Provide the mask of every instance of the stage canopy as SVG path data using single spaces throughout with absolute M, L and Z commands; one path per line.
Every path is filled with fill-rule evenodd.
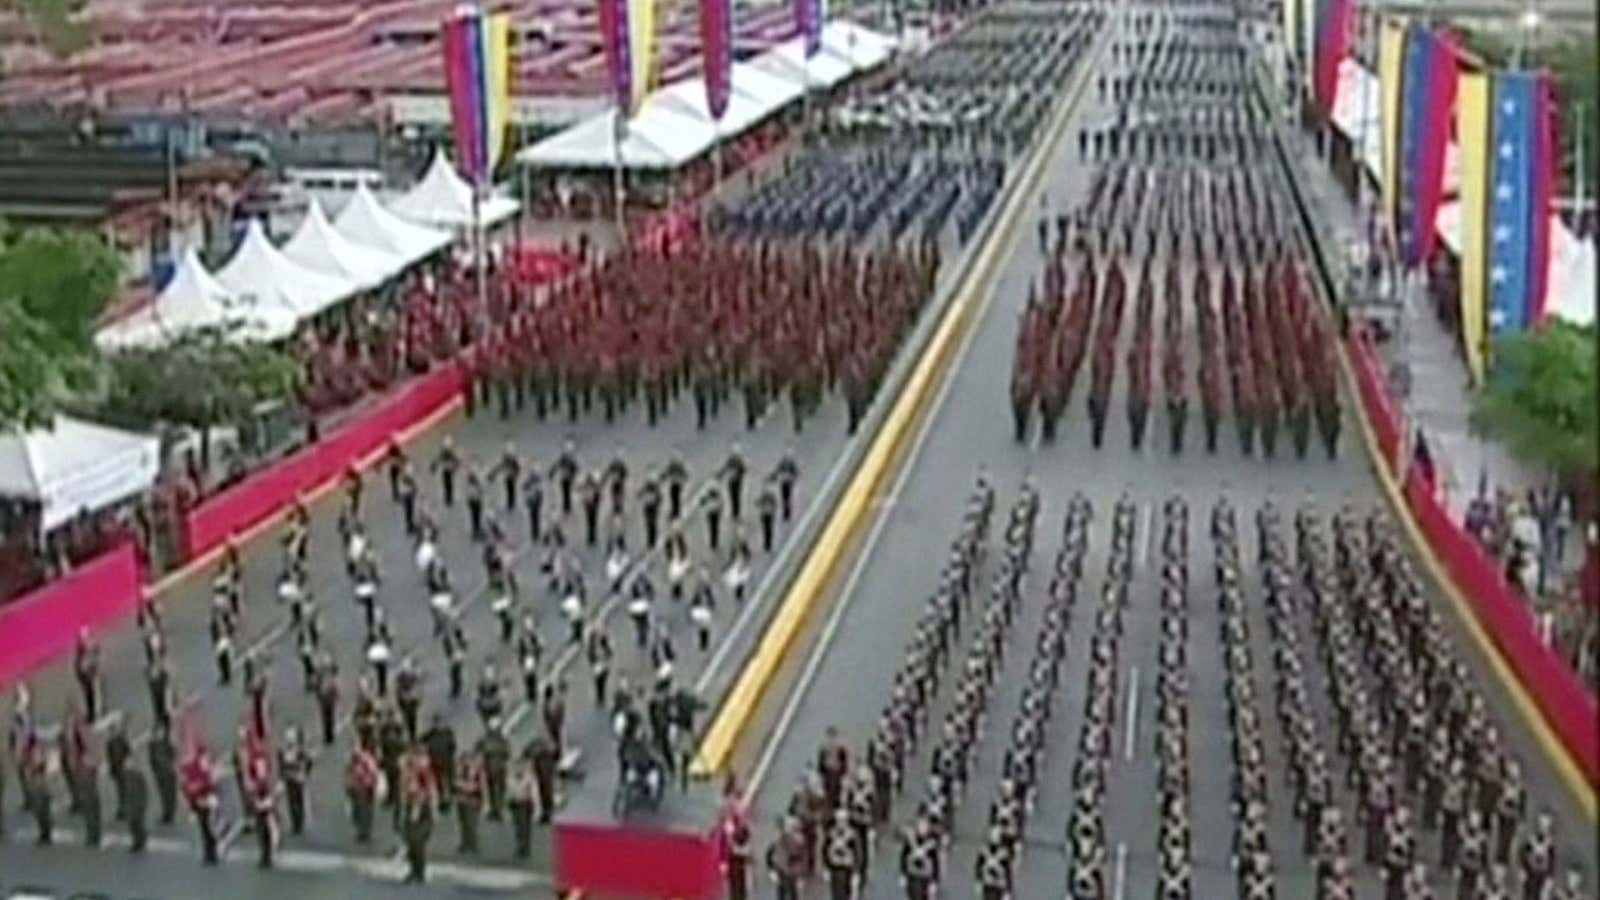
M 680 81 L 651 93 L 627 124 L 626 136 L 619 144 L 616 140 L 616 110 L 607 110 L 519 152 L 517 162 L 528 166 L 563 169 L 607 169 L 619 164 L 628 169 L 659 170 L 676 168 L 708 152 L 720 138 L 735 137 L 801 98 L 808 87 L 831 87 L 853 74 L 871 70 L 886 61 L 894 49 L 893 39 L 847 22 L 835 21 L 824 27 L 823 49 L 804 66 L 803 41 L 794 39 L 732 69 L 732 92 L 728 109 L 720 123 L 713 121 L 706 104 L 704 80 L 700 77 Z
M 289 336 L 298 321 L 292 311 L 273 304 L 247 301 L 223 285 L 206 270 L 192 248 L 182 256 L 170 281 L 151 304 L 99 331 L 95 339 L 97 346 L 106 351 L 164 346 L 186 332 L 209 328 L 225 329 L 233 339 L 271 341 Z
M 159 440 L 155 437 L 122 431 L 58 415 L 49 428 L 0 433 L 0 496 L 37 503 L 42 507 L 41 528 L 45 533 L 69 522 L 81 512 L 96 512 L 149 489 L 159 467 Z
M 335 229 L 326 216 L 319 202 L 314 198 L 310 201 L 307 213 L 296 232 L 284 245 L 283 252 L 291 261 L 315 272 L 347 282 L 362 290 L 375 288 L 402 270 L 407 264 L 405 260 L 375 247 L 356 243 Z
M 406 219 L 431 226 L 455 229 L 469 228 L 474 224 L 473 207 L 473 188 L 455 170 L 448 157 L 442 150 L 437 150 L 424 176 L 410 189 L 389 204 L 393 212 Z M 484 226 L 491 226 L 512 216 L 521 208 L 517 200 L 493 191 L 481 204 L 479 215 Z
M 297 320 L 313 317 L 357 292 L 358 287 L 347 280 L 317 273 L 291 260 L 270 241 L 260 220 L 251 220 L 240 243 L 228 261 L 215 273 L 219 282 L 238 297 L 254 297 L 263 304 L 280 306 L 292 312 Z
M 450 244 L 454 239 L 449 232 L 416 224 L 400 217 L 384 207 L 364 184 L 359 184 L 354 194 L 335 219 L 335 230 L 358 246 L 370 247 L 395 257 L 410 265 L 436 253 Z

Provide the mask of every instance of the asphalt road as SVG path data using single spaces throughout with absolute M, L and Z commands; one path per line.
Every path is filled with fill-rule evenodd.
M 1153 753 L 1158 606 L 1160 505 L 1171 495 L 1190 505 L 1191 571 L 1205 573 L 1213 551 L 1204 526 L 1215 499 L 1226 493 L 1246 526 L 1269 497 L 1287 512 L 1312 495 L 1326 513 L 1347 500 L 1367 509 L 1382 503 L 1347 397 L 1345 435 L 1336 461 L 1316 452 L 1302 462 L 1281 449 L 1276 460 L 1242 456 L 1226 422 L 1214 456 L 1196 449 L 1198 424 L 1191 415 L 1187 451 L 1180 457 L 1167 452 L 1164 412 L 1152 413 L 1153 440 L 1140 451 L 1129 450 L 1124 352 L 1131 337 L 1133 270 L 1104 449 L 1091 449 L 1080 379 L 1059 439 L 1051 446 L 1013 442 L 1008 407 L 1009 366 L 1019 316 L 1043 262 L 1035 236 L 1037 208 L 1015 228 L 1010 255 L 902 471 L 875 506 L 878 511 L 850 574 L 837 589 L 807 648 L 818 660 L 792 667 L 787 683 L 736 754 L 736 767 L 756 780 L 750 806 L 758 861 L 775 833 L 773 826 L 830 725 L 839 729 L 855 752 L 861 752 L 884 705 L 906 641 L 926 597 L 932 593 L 974 475 L 986 467 L 1006 507 L 1023 477 L 1032 477 L 1045 498 L 1033 573 L 1024 592 L 1029 598 L 996 690 L 973 776 L 956 814 L 941 896 L 975 896 L 973 866 L 986 832 L 989 801 L 996 795 L 1000 759 L 1030 651 L 1067 500 L 1076 491 L 1088 496 L 1096 510 L 1082 596 L 1094 597 L 1105 571 L 1111 508 L 1124 492 L 1139 506 L 1134 576 L 1121 642 L 1117 739 L 1105 807 L 1114 897 L 1152 897 L 1157 878 L 1157 781 Z M 1233 896 L 1228 776 L 1233 772 L 1226 723 L 1218 609 L 1197 575 L 1190 595 L 1191 759 L 1194 777 L 1190 801 L 1196 898 Z M 1018 898 L 1063 896 L 1067 885 L 1066 825 L 1071 806 L 1069 778 L 1083 711 L 1086 658 L 1092 622 L 1081 608 L 1070 637 L 1036 804 L 1016 875 Z M 1557 813 L 1560 866 L 1579 864 L 1594 885 L 1594 834 L 1468 639 L 1449 614 L 1456 646 L 1470 663 L 1512 752 L 1522 761 L 1532 810 L 1547 806 Z M 1283 775 L 1284 746 L 1275 717 L 1266 715 L 1271 825 L 1280 897 L 1310 897 L 1314 886 Z M 1087 189 L 1091 172 L 1077 161 L 1075 141 L 1062 140 L 1040 189 L 1052 209 L 1071 206 Z M 898 839 L 881 832 L 863 897 L 898 898 Z M 892 826 L 908 826 L 929 771 L 930 740 L 909 764 Z M 1250 625 L 1263 708 L 1269 703 L 1268 628 L 1260 605 L 1254 605 Z M 1111 113 L 1090 91 L 1075 114 L 1076 123 L 1100 123 Z M 1334 728 L 1325 689 L 1313 689 L 1321 735 L 1330 748 Z M 1186 314 L 1186 370 L 1192 385 L 1196 369 L 1195 320 Z M 1241 527 L 1244 560 L 1255 559 L 1255 528 Z M 1437 863 L 1437 838 L 1421 840 L 1421 860 Z M 927 720 L 941 721 L 949 696 L 940 696 Z M 1361 896 L 1372 896 L 1378 882 L 1363 872 Z M 1155 365 L 1159 367 L 1161 311 L 1157 299 Z M 1258 598 L 1258 580 L 1247 570 L 1243 581 Z M 824 896 L 823 885 L 811 883 L 806 896 Z

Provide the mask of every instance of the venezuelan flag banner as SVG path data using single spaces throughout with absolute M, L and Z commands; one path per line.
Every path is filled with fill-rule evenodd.
M 1458 83 L 1457 52 L 1451 39 L 1421 24 L 1412 23 L 1406 29 L 1401 65 L 1395 206 L 1391 208 L 1401 261 L 1408 266 L 1423 265 L 1431 254 L 1437 239 L 1435 220 L 1442 195 L 1444 159 Z
M 600 0 L 600 22 L 602 39 L 615 101 L 619 109 L 630 117 L 653 88 L 656 74 L 656 0 Z
M 1469 314 L 1486 321 L 1489 339 L 1537 326 L 1545 316 L 1549 274 L 1551 205 L 1555 172 L 1555 113 L 1553 88 L 1548 74 L 1518 71 L 1474 75 L 1463 85 L 1457 130 L 1462 151 L 1461 197 L 1463 224 L 1462 293 L 1463 323 Z M 1473 375 L 1481 378 L 1483 362 L 1480 354 Z
M 1354 0 L 1315 0 L 1315 41 L 1313 45 L 1312 96 L 1315 106 L 1323 118 L 1330 117 L 1335 97 L 1340 63 L 1348 52 Z
M 820 51 L 822 44 L 822 32 L 824 15 L 823 0 L 795 0 L 795 12 L 798 29 L 804 39 L 804 57 L 809 60 Z
M 729 0 L 701 0 L 699 21 L 707 104 L 713 120 L 720 120 L 726 111 L 731 98 L 732 34 L 732 12 Z
M 1399 157 L 1403 84 L 1403 64 L 1407 27 L 1406 20 L 1386 17 L 1382 20 L 1378 48 L 1378 74 L 1380 86 L 1381 140 L 1381 200 L 1384 214 L 1394 223 L 1398 203 L 1400 176 Z
M 485 15 L 475 8 L 464 8 L 442 23 L 442 32 L 445 70 L 456 150 L 456 162 L 464 178 L 478 187 L 487 184 L 503 152 L 510 115 L 510 14 L 503 12 Z

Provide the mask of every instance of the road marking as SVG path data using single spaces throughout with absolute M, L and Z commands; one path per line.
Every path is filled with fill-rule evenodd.
M 776 757 L 779 748 L 786 740 L 800 706 L 812 684 L 852 601 L 872 555 L 892 515 L 892 509 L 918 462 L 955 379 L 945 377 L 933 402 L 919 424 L 917 436 L 902 460 L 896 479 L 881 505 L 874 504 L 880 511 L 864 544 L 859 548 L 851 571 L 818 638 L 753 771 L 747 781 L 744 796 L 747 803 L 751 803 Z M 951 371 L 963 364 L 977 329 L 968 329 Z
M 986 310 L 998 286 L 992 281 L 995 261 L 1012 256 L 1021 237 L 1018 218 L 1057 151 L 1071 116 L 1080 101 L 1095 59 L 1083 60 L 1074 75 L 1076 82 L 1067 92 L 1019 178 L 1011 188 L 965 271 L 961 272 L 950 304 L 878 432 L 818 541 L 795 578 L 761 640 L 699 744 L 692 767 L 697 775 L 705 776 L 725 769 L 735 746 L 817 598 L 829 582 L 847 544 L 862 524 L 868 503 L 898 452 L 909 425 L 926 412 L 922 402 L 937 381 L 949 377 L 949 354 L 958 335 L 969 333 L 977 307 Z M 1096 47 L 1095 56 L 1104 54 L 1104 41 Z
M 1123 842 L 1119 842 L 1117 848 L 1114 878 L 1114 900 L 1124 900 L 1126 883 L 1127 853 L 1127 845 Z
M 1146 566 L 1150 539 L 1153 535 L 1153 531 L 1150 526 L 1153 508 L 1153 501 L 1140 504 L 1140 510 L 1135 538 L 1135 542 L 1137 546 L 1137 557 L 1135 563 L 1135 571 L 1141 570 Z
M 1126 710 L 1127 714 L 1127 720 L 1125 736 L 1125 762 L 1134 759 L 1139 709 L 1139 689 L 1140 671 L 1137 665 L 1131 667 L 1128 686 Z

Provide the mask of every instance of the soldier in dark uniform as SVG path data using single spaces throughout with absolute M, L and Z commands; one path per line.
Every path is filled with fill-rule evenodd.
M 461 460 L 454 447 L 453 438 L 446 436 L 439 452 L 432 463 L 431 468 L 439 475 L 444 505 L 449 508 L 454 505 L 456 474 L 461 465 Z
M 290 834 L 299 835 L 304 832 L 306 805 L 306 786 L 310 776 L 313 761 L 306 749 L 298 729 L 291 726 L 287 733 L 284 747 L 279 750 L 278 766 L 284 789 L 289 812 Z
M 776 900 L 799 900 L 799 883 L 806 869 L 806 852 L 799 830 L 799 823 L 791 817 L 780 819 L 780 834 L 766 850 L 766 863 L 776 888 Z
M 178 782 L 176 749 L 166 727 L 159 725 L 152 730 L 146 748 L 147 759 L 156 788 L 156 793 L 160 807 L 159 822 L 164 825 L 171 824 L 175 819 Z
M 149 785 L 143 773 L 135 766 L 125 767 L 122 777 L 121 793 L 123 806 L 123 818 L 128 824 L 131 839 L 130 852 L 140 853 L 145 850 L 148 838 Z
M 434 802 L 426 791 L 408 787 L 403 805 L 402 816 L 402 828 L 408 867 L 405 879 L 406 883 L 422 883 L 426 880 L 427 847 L 432 835 L 434 816 Z
M 462 755 L 459 760 L 456 774 L 454 791 L 460 838 L 458 852 L 467 855 L 475 855 L 478 851 L 479 821 L 487 789 L 482 761 L 474 749 Z
M 674 454 L 662 471 L 661 480 L 666 486 L 669 518 L 675 521 L 681 519 L 683 512 L 683 499 L 684 487 L 688 480 L 688 472 L 680 457 Z
M 579 473 L 579 466 L 576 456 L 573 442 L 570 438 L 565 441 L 562 451 L 552 465 L 549 472 L 551 478 L 555 480 L 561 497 L 561 515 L 564 517 L 571 514 L 573 503 L 573 485 Z
M 935 833 L 932 821 L 925 816 L 918 819 L 915 829 L 907 836 L 902 849 L 900 868 L 902 884 L 906 891 L 907 900 L 932 900 L 939 881 L 940 871 L 939 838 Z
M 488 821 L 500 821 L 505 807 L 511 752 L 510 745 L 502 730 L 500 721 L 498 717 L 489 720 L 487 730 L 475 749 L 483 764 L 487 794 Z
M 850 823 L 848 811 L 841 806 L 835 810 L 832 823 L 829 828 L 825 856 L 832 900 L 851 900 L 855 895 L 857 874 L 860 868 L 861 851 L 858 845 L 856 833 Z
M 537 467 L 530 465 L 522 483 L 522 495 L 529 525 L 529 544 L 537 542 L 543 534 L 542 512 L 543 496 L 543 475 Z

